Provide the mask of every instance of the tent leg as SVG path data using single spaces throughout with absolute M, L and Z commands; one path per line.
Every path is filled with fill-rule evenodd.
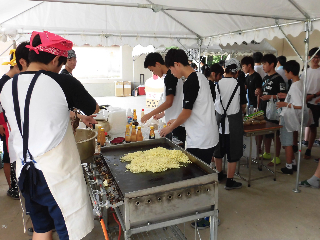
M 302 99 L 306 99 L 306 85 L 307 73 L 308 59 L 309 45 L 309 41 L 311 25 L 311 21 L 309 20 L 305 22 L 306 27 L 305 32 L 306 30 L 305 48 L 305 52 L 304 69 L 304 78 L 305 80 L 303 86 L 303 95 Z M 299 140 L 299 149 L 298 153 L 297 170 L 296 180 L 295 187 L 293 190 L 293 192 L 298 193 L 302 192 L 300 191 L 302 190 L 298 189 L 299 181 L 300 170 L 301 156 L 301 148 L 302 142 L 301 144 L 302 139 L 303 129 L 304 115 L 303 113 L 306 106 L 306 101 L 303 101 L 302 108 L 301 120 L 301 124 Z
M 201 72 L 201 51 L 202 41 L 203 40 L 199 39 L 199 59 L 198 68 L 198 72 Z

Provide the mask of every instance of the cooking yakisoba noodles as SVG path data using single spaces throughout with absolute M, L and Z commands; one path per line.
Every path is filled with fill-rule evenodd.
M 134 173 L 146 172 L 149 171 L 154 173 L 157 172 L 162 172 L 174 168 L 179 168 L 184 165 L 181 163 L 192 163 L 189 159 L 182 151 L 178 150 L 170 150 L 161 147 L 155 148 L 149 150 L 143 151 L 139 151 L 131 153 L 124 155 L 121 159 L 122 162 L 132 162 L 126 165 L 126 167 L 129 170 Z

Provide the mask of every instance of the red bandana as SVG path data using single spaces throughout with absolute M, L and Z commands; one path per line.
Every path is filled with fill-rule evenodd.
M 26 46 L 26 47 L 30 49 L 30 52 L 32 50 L 39 54 L 39 51 L 45 52 L 58 56 L 68 57 L 68 50 L 72 50 L 73 43 L 70 41 L 65 39 L 58 35 L 51 33 L 47 31 L 41 32 L 35 32 L 35 30 L 32 34 L 30 41 L 31 44 Z M 41 44 L 35 47 L 31 45 L 33 41 L 33 40 L 36 35 L 39 35 L 41 40 Z

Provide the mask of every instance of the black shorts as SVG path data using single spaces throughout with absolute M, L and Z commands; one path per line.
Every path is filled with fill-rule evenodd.
M 231 149 L 230 142 L 230 135 L 228 134 L 224 134 L 224 141 L 222 135 L 223 134 L 219 134 L 219 142 L 215 149 L 214 153 L 214 157 L 217 158 L 223 158 L 226 154 L 228 162 L 236 162 L 240 160 L 239 158 L 235 159 L 232 159 L 230 153 Z M 223 141 L 224 143 L 222 147 L 222 145 Z
M 178 127 L 172 131 L 172 135 L 182 142 L 184 143 L 180 145 L 182 146 L 180 147 L 185 148 L 186 135 L 186 131 L 184 127 L 180 126 Z
M 316 105 L 308 103 L 307 102 L 307 107 L 310 108 L 311 111 L 313 115 L 314 123 L 309 126 L 311 127 L 319 127 L 320 110 L 320 105 Z
M 22 194 L 25 200 L 26 209 L 30 216 L 33 224 L 34 231 L 38 233 L 45 233 L 55 228 L 59 236 L 59 240 L 69 240 L 68 232 L 66 227 L 64 218 L 61 211 L 54 198 L 50 191 L 43 174 L 41 170 L 35 170 L 39 172 L 38 176 L 39 176 L 37 184 L 35 188 L 35 193 L 32 199 L 29 194 L 25 192 Z M 26 182 L 28 177 L 27 176 L 24 184 L 30 184 Z
M 187 148 L 186 151 L 187 151 L 196 157 L 203 161 L 209 165 L 210 165 L 213 155 L 215 147 L 207 149 L 191 148 Z
M 10 159 L 7 145 L 6 141 L 6 137 L 5 136 L 1 136 L 1 140 L 3 141 L 3 163 L 10 163 Z

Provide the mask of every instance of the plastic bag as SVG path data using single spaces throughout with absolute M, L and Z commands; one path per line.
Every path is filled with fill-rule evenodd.
M 250 156 L 250 137 L 243 136 L 243 156 L 249 158 Z M 251 158 L 253 159 L 257 158 L 257 154 L 256 141 L 255 137 L 252 137 L 252 149 Z
M 275 120 L 279 121 L 279 114 L 280 116 L 278 109 L 277 111 L 276 102 L 275 103 L 272 96 L 271 98 L 267 104 L 266 112 L 266 116 L 268 120 Z M 278 101 L 278 98 L 277 99 Z
M 284 124 L 288 132 L 298 131 L 300 128 L 300 121 L 296 113 L 296 111 L 291 104 L 291 107 L 287 107 L 283 115 L 283 119 L 285 123 L 286 124 Z

